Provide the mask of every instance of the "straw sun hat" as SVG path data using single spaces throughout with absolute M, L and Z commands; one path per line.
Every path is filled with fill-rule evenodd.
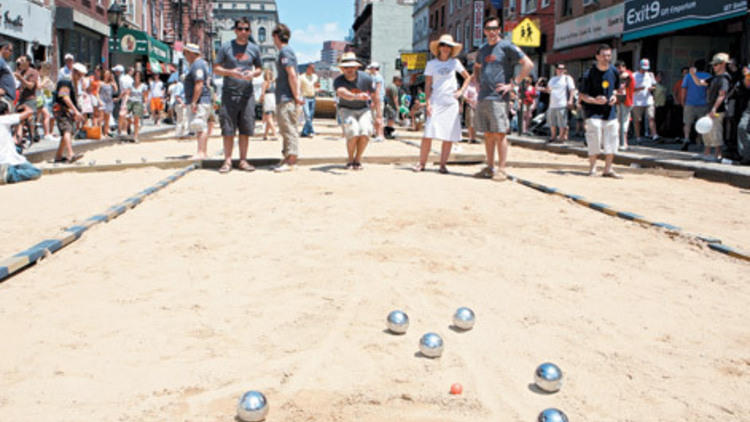
M 430 50 L 435 57 L 439 57 L 438 50 L 440 44 L 444 44 L 452 47 L 451 58 L 454 58 L 459 55 L 463 47 L 461 43 L 456 43 L 453 38 L 450 34 L 444 34 L 437 40 L 431 42 L 429 46 Z
M 362 65 L 358 60 L 354 52 L 347 52 L 343 53 L 339 60 L 338 67 L 342 68 L 345 67 L 361 67 Z

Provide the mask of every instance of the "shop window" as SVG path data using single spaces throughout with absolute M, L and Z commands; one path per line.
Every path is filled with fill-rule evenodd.
M 564 16 L 568 16 L 572 15 L 572 0 L 562 0 L 561 7 L 561 15 Z

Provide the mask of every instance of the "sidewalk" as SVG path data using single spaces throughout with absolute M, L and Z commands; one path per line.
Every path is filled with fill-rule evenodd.
M 24 152 L 24 156 L 32 163 L 36 163 L 48 160 L 53 159 L 60 141 L 50 141 L 42 139 L 38 142 L 34 143 Z M 75 152 L 84 152 L 104 146 L 119 142 L 121 141 L 116 138 L 105 137 L 101 139 L 73 139 L 73 146 Z M 170 131 L 174 129 L 174 125 L 161 123 L 155 126 L 152 121 L 144 121 L 140 131 L 140 135 L 148 137 L 153 136 Z
M 707 162 L 700 159 L 698 151 L 684 152 L 679 150 L 680 144 L 656 144 L 650 142 L 645 145 L 630 146 L 627 151 L 621 151 L 616 154 L 615 159 L 616 164 L 646 167 L 661 167 L 667 169 L 687 170 L 695 172 L 695 177 L 707 180 L 729 184 L 746 189 L 750 188 L 750 166 L 745 166 Z M 587 149 L 582 140 L 572 139 L 563 144 L 547 144 L 545 138 L 523 135 L 511 134 L 507 137 L 516 145 L 529 148 L 564 154 L 575 154 L 583 158 L 588 157 Z

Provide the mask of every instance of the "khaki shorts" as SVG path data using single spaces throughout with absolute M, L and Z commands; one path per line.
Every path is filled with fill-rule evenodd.
M 477 106 L 474 126 L 476 131 L 487 133 L 508 133 L 510 126 L 508 115 L 508 103 L 504 102 L 484 99 Z
M 683 112 L 683 124 L 691 126 L 695 123 L 694 122 L 704 116 L 708 113 L 708 106 L 695 106 L 685 105 Z
M 348 140 L 354 137 L 366 136 L 370 136 L 374 133 L 373 126 L 372 111 L 368 108 L 357 110 L 348 109 L 340 106 L 339 113 L 344 128 L 344 132 L 347 139 Z
M 711 117 L 713 124 L 711 130 L 703 136 L 703 142 L 706 147 L 720 147 L 724 144 L 723 139 L 723 127 L 724 113 L 717 113 L 717 115 L 712 115 Z
M 282 154 L 285 158 L 291 155 L 298 156 L 299 150 L 299 134 L 297 129 L 298 115 L 298 110 L 295 101 L 288 101 L 278 104 L 276 107 L 276 111 L 278 122 L 278 128 L 283 140 Z
M 568 128 L 568 124 L 567 107 L 557 107 L 555 108 L 550 108 L 547 112 L 547 122 L 549 127 L 554 127 L 564 129 Z
M 593 119 L 585 119 L 585 135 L 588 148 L 588 156 L 595 156 L 600 154 L 611 155 L 617 152 L 619 141 L 618 133 L 619 125 L 616 119 L 611 120 Z
M 212 104 L 198 104 L 195 112 L 193 112 L 191 106 L 186 106 L 186 117 L 188 124 L 188 130 L 197 133 L 207 131 L 207 124 L 211 114 Z
M 134 117 L 142 117 L 143 115 L 144 108 L 143 103 L 139 102 L 136 102 L 128 101 L 126 106 L 126 110 L 128 114 L 130 114 Z
M 644 113 L 646 113 L 649 119 L 654 119 L 655 115 L 655 108 L 652 104 L 648 106 L 633 106 L 632 112 L 634 120 L 638 121 L 642 121 Z
M 475 119 L 476 113 L 475 109 L 470 106 L 467 106 L 466 109 L 465 124 L 467 128 L 473 128 Z

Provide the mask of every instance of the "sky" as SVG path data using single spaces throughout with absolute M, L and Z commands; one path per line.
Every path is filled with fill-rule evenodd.
M 330 40 L 343 40 L 348 34 L 354 19 L 353 14 L 354 0 L 276 0 L 280 22 L 286 24 L 292 31 L 290 45 L 295 52 L 299 63 L 311 62 L 320 60 L 320 52 L 322 48 L 323 41 Z

